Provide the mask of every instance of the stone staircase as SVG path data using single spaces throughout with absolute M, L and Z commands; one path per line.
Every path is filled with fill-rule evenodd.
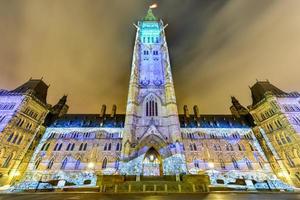
M 208 192 L 209 178 L 205 175 L 183 175 L 181 176 L 155 176 L 151 177 L 151 176 L 146 177 L 140 176 L 102 176 L 98 177 L 99 182 L 98 183 L 99 187 L 99 191 L 105 193 L 179 193 Z

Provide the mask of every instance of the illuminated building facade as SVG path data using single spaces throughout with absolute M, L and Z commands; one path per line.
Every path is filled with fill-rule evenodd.
M 261 140 L 257 140 L 254 133 L 258 129 L 248 110 L 240 104 L 236 98 L 232 97 L 231 115 L 201 115 L 197 106 L 193 107 L 192 115 L 186 105 L 183 114 L 178 114 L 178 111 L 167 44 L 164 30 L 166 26 L 154 16 L 150 8 L 147 14 L 148 15 L 136 24 L 137 31 L 133 54 L 127 104 L 125 114 L 117 114 L 117 107 L 113 105 L 111 113 L 106 113 L 106 106 L 103 104 L 100 114 L 67 114 L 66 95 L 57 104 L 49 109 L 49 113 L 44 122 L 45 130 L 31 157 L 26 173 L 23 177 L 23 183 L 41 180 L 46 181 L 63 180 L 65 184 L 80 186 L 85 185 L 96 185 L 99 175 L 132 176 L 171 176 L 189 174 L 208 174 L 212 185 L 233 186 L 237 185 L 245 189 L 264 188 L 280 188 L 289 187 L 277 179 L 273 172 L 263 148 L 261 148 Z M 250 112 L 256 112 L 252 108 Z
M 269 81 L 259 81 L 252 86 L 251 90 L 253 102 L 251 106 L 249 106 L 250 111 L 255 120 L 256 125 L 253 129 L 268 159 L 273 170 L 277 175 L 278 177 L 292 185 L 300 187 L 300 140 L 299 136 L 300 128 L 300 94 L 296 92 L 290 93 L 285 92 L 272 85 Z
M 36 145 L 46 128 L 42 125 L 49 110 L 46 101 L 48 86 L 41 80 L 31 80 L 12 91 L 2 90 L 0 92 L 0 171 L 0 185 L 11 184 L 16 176 L 21 176 L 26 169 Z

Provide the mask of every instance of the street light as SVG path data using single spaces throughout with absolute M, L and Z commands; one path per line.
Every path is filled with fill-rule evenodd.
M 88 164 L 88 168 L 91 169 L 93 169 L 95 165 L 93 162 L 89 162 Z
M 214 163 L 213 162 L 209 162 L 208 165 L 209 168 L 212 169 L 214 168 Z

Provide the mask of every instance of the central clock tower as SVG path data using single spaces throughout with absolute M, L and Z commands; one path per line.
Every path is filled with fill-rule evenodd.
M 134 48 L 128 97 L 125 122 L 123 135 L 122 166 L 122 173 L 127 174 L 145 174 L 146 169 L 144 161 L 149 153 L 157 158 L 159 164 L 160 174 L 167 174 L 165 175 L 186 173 L 185 157 L 183 147 L 174 88 L 167 44 L 164 30 L 166 26 L 154 16 L 151 9 L 149 9 L 146 16 L 136 25 L 137 30 Z

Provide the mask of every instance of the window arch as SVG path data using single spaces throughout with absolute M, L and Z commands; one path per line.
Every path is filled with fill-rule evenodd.
M 146 116 L 158 116 L 158 107 L 157 98 L 156 98 L 151 95 L 151 96 L 146 99 Z
M 108 150 L 107 149 L 107 142 L 104 147 L 104 151 Z
M 199 162 L 195 157 L 193 162 L 194 164 L 195 169 L 196 168 L 200 168 Z
M 84 146 L 83 150 L 86 151 L 87 147 L 87 143 L 85 143 Z
M 117 159 L 115 163 L 115 169 L 118 170 L 119 168 L 119 159 Z
M 120 143 L 117 143 L 116 147 L 116 151 L 120 151 Z
M 289 166 L 291 167 L 295 167 L 295 163 L 294 162 L 288 154 L 286 152 L 286 156 Z
M 239 166 L 235 158 L 232 157 L 232 162 L 235 169 L 239 169 Z
M 76 161 L 75 166 L 75 170 L 76 170 L 80 169 L 81 159 L 79 157 Z
M 14 145 L 16 142 L 18 137 L 19 137 L 18 133 L 17 136 L 16 134 L 12 142 Z
M 66 168 L 68 160 L 69 159 L 65 158 L 62 163 L 61 168 L 63 170 Z
M 79 149 L 79 151 L 81 151 L 83 147 L 83 143 L 81 143 Z
M 102 163 L 102 169 L 106 169 L 107 165 L 107 158 L 105 157 Z
M 62 147 L 62 142 L 59 146 L 58 151 L 60 151 Z
M 251 164 L 250 160 L 246 158 L 245 161 L 247 166 L 249 170 L 253 170 L 252 164 Z
M 47 168 L 47 169 L 51 169 L 53 165 L 54 162 L 54 158 L 52 158 L 49 162 Z
M 193 143 L 193 147 L 194 151 L 197 151 L 197 147 L 195 143 Z
M 11 133 L 8 138 L 7 141 L 8 142 L 10 142 L 14 135 L 14 133 Z
M 110 142 L 108 146 L 108 151 L 112 150 L 111 149 L 112 144 Z
M 21 144 L 23 138 L 23 134 L 19 139 L 17 143 L 18 145 Z
M 35 161 L 34 168 L 36 170 L 37 170 L 41 162 L 42 158 L 40 157 Z
M 2 168 L 8 168 L 10 164 L 10 162 L 12 159 L 14 155 L 13 154 L 12 152 L 10 155 L 9 153 L 9 155 L 6 159 L 2 166 Z
M 249 146 L 252 152 L 253 150 L 254 152 L 254 149 L 252 145 L 250 143 Z
M 219 160 L 221 169 L 226 169 L 224 161 L 221 159 Z
M 75 143 L 73 143 L 71 147 L 71 151 L 73 151 L 75 147 Z

